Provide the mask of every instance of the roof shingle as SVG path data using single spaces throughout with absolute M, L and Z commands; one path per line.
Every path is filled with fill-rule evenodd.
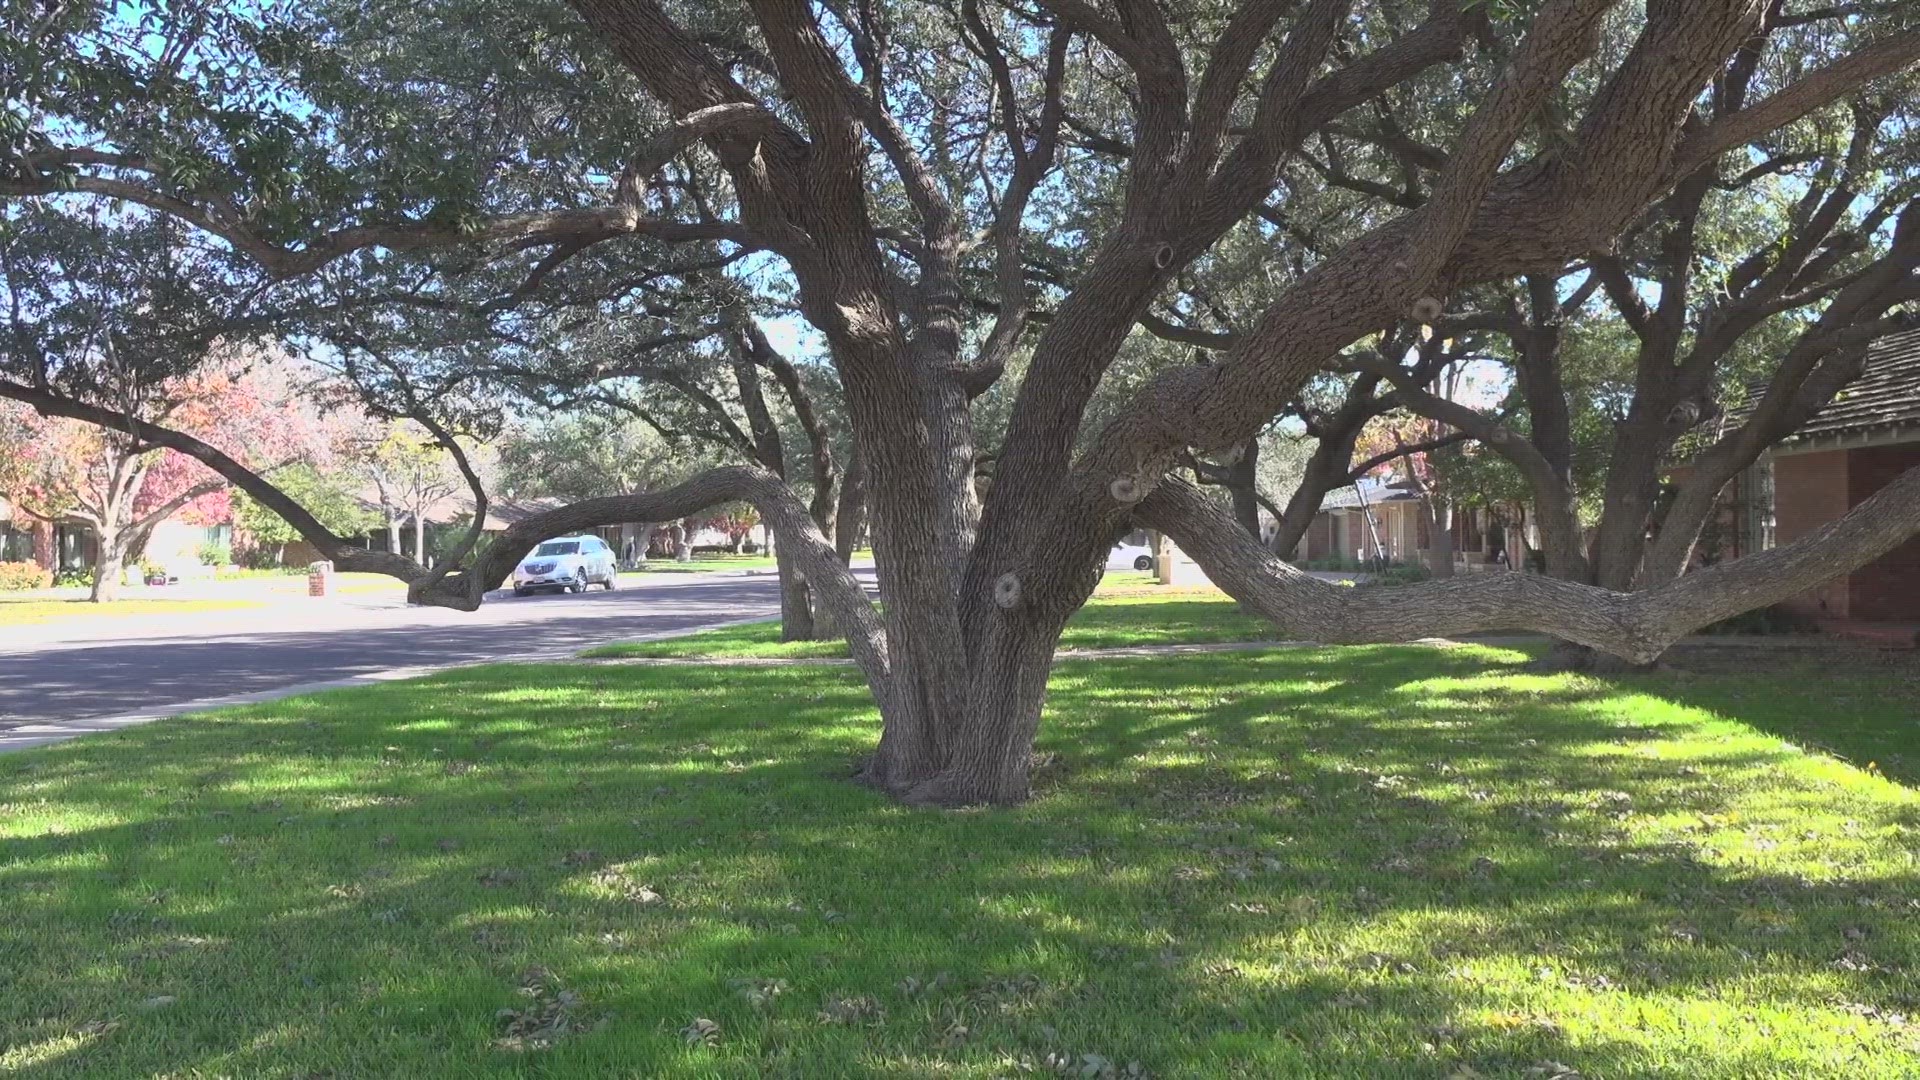
M 1920 329 L 1885 336 L 1871 343 L 1863 372 L 1783 443 L 1791 443 L 1827 437 L 1866 434 L 1876 430 L 1911 425 L 1920 427 Z M 1731 410 L 1722 425 L 1728 428 L 1743 422 L 1765 386 L 1763 382 L 1754 387 L 1747 404 Z

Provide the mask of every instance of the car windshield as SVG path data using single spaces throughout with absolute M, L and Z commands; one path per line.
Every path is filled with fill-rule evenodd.
M 540 545 L 535 552 L 535 556 L 544 557 L 577 554 L 580 547 L 577 542 L 548 542 Z

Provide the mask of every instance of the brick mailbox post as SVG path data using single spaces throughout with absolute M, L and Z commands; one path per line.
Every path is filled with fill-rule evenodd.
M 329 561 L 316 561 L 309 566 L 309 597 L 324 597 L 330 595 L 333 587 L 333 564 Z

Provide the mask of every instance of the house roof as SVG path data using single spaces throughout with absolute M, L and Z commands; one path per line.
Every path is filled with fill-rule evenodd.
M 1782 442 L 1787 445 L 1845 436 L 1863 436 L 1908 427 L 1920 428 L 1920 329 L 1884 336 L 1870 345 L 1864 370 L 1794 434 Z M 1743 423 L 1765 389 L 1765 381 L 1750 386 L 1747 403 L 1730 410 L 1722 425 L 1728 428 Z
M 517 500 L 498 498 L 490 500 L 484 528 L 489 532 L 502 530 L 537 514 L 565 505 L 564 500 L 550 497 L 542 497 L 528 500 Z M 468 513 L 472 512 L 470 500 L 463 509 Z
M 495 497 L 489 499 L 483 532 L 499 532 L 534 515 L 564 505 L 564 500 L 548 497 L 519 500 Z M 438 525 L 463 524 L 472 517 L 473 501 L 470 493 L 463 491 L 456 494 L 444 496 L 427 507 L 424 515 L 428 523 Z M 381 508 L 377 495 L 367 490 L 358 497 L 368 511 L 379 512 Z M 409 516 L 402 514 L 403 520 L 410 520 Z
M 1405 481 L 1387 481 L 1364 476 L 1357 484 L 1336 489 L 1327 493 L 1321 504 L 1320 510 L 1356 508 L 1364 504 L 1371 505 L 1387 502 L 1416 500 L 1418 496 Z

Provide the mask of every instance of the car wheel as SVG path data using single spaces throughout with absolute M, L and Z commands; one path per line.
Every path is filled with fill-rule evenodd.
M 588 585 L 585 568 L 576 570 L 574 582 L 570 589 L 577 594 L 582 594 L 587 591 Z
M 617 581 L 618 571 L 617 567 L 609 566 L 604 584 L 605 591 L 614 591 L 617 587 Z
M 513 596 L 520 598 L 524 598 L 532 594 L 532 589 L 516 587 L 513 590 Z
M 1153 565 L 1153 561 L 1150 556 L 1142 555 L 1134 559 L 1133 566 L 1136 571 L 1147 571 L 1152 569 Z

